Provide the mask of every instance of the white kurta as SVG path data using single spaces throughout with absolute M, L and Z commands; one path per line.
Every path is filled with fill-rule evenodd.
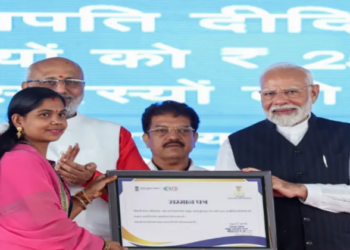
M 60 157 L 62 152 L 67 151 L 68 147 L 78 143 L 80 148 L 80 151 L 76 158 L 75 162 L 82 164 L 86 164 L 92 162 L 96 163 L 98 172 L 104 173 L 108 170 L 115 170 L 119 155 L 119 140 L 121 125 L 114 123 L 100 120 L 84 116 L 78 113 L 76 116 L 67 120 L 68 126 L 65 132 L 58 141 L 50 143 L 47 155 L 47 159 L 57 161 Z M 74 220 L 82 227 L 86 228 L 90 232 L 106 239 L 110 239 L 111 237 L 109 222 L 109 212 L 108 203 L 101 198 L 97 198 L 88 206 L 86 210 L 81 212 Z M 72 195 L 83 189 L 81 186 L 73 185 L 69 185 L 70 190 Z
M 199 167 L 195 165 L 193 161 L 191 159 L 191 164 L 188 170 L 189 171 L 207 171 L 206 169 L 202 168 Z M 159 171 L 157 167 L 156 167 L 152 161 L 153 160 L 149 161 L 147 165 L 151 171 L 152 170 Z

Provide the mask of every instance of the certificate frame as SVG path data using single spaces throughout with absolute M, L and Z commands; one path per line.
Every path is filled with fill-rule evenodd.
M 263 195 L 263 201 L 265 221 L 265 228 L 267 243 L 267 247 L 184 247 L 164 246 L 152 247 L 148 246 L 138 247 L 128 247 L 129 250 L 142 250 L 146 248 L 153 250 L 177 250 L 182 249 L 189 250 L 198 249 L 203 250 L 207 249 L 238 250 L 256 249 L 273 250 L 277 250 L 277 236 L 275 218 L 274 200 L 272 188 L 271 173 L 270 171 L 261 171 L 245 173 L 238 171 L 134 171 L 112 170 L 107 172 L 107 176 L 116 176 L 119 178 L 136 178 L 134 179 L 151 178 L 168 178 L 175 179 L 173 178 L 186 179 L 186 178 L 195 179 L 261 179 Z M 109 211 L 112 240 L 122 243 L 122 233 L 119 204 L 118 180 L 108 184 Z

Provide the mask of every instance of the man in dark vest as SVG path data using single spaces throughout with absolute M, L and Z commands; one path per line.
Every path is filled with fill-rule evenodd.
M 290 64 L 283 63 L 270 66 L 264 73 L 260 80 L 262 105 L 267 119 L 230 135 L 220 148 L 216 165 L 216 170 L 271 171 L 275 200 L 278 246 L 278 250 L 350 250 L 350 198 L 349 175 L 350 143 L 350 124 L 338 122 L 316 117 L 311 111 L 312 105 L 317 99 L 319 92 L 319 86 L 314 84 L 311 73 L 306 69 Z

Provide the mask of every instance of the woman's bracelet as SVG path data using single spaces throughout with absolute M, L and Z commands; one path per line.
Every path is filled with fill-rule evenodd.
M 87 205 L 91 204 L 92 202 L 93 201 L 89 199 L 86 194 L 84 190 L 80 190 L 82 191 L 77 192 L 75 196 L 72 197 L 76 198 L 83 206 L 83 209 L 86 210 Z
M 89 200 L 84 190 L 81 191 L 83 195 L 89 203 L 92 203 L 92 200 Z
M 109 250 L 110 248 L 110 247 L 109 243 L 105 240 L 104 241 L 104 245 L 102 250 Z
M 83 210 L 86 210 L 87 206 L 88 205 L 84 203 L 84 201 L 77 196 L 73 196 L 73 198 L 77 199 L 83 206 Z

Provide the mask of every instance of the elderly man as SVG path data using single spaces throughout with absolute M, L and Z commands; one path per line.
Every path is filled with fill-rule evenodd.
M 124 170 L 149 170 L 139 153 L 129 131 L 118 124 L 99 120 L 84 116 L 77 111 L 79 105 L 83 99 L 85 82 L 83 72 L 79 65 L 67 59 L 61 58 L 51 58 L 37 62 L 30 66 L 27 76 L 27 80 L 22 84 L 22 88 L 26 88 L 34 86 L 46 87 L 54 90 L 63 95 L 67 102 L 67 117 L 68 127 L 64 134 L 59 141 L 51 143 L 46 157 L 51 160 L 59 161 L 57 165 L 57 171 L 66 181 L 70 183 L 70 189 L 72 194 L 82 189 L 82 185 L 86 185 L 96 177 L 107 170 L 115 169 Z M 86 228 L 92 233 L 110 240 L 110 234 L 108 204 L 105 196 L 104 199 L 98 198 L 83 212 L 75 219 L 79 225 Z M 83 166 L 73 162 L 83 163 L 94 162 Z M 64 151 L 63 158 L 60 157 Z
M 195 111 L 184 103 L 180 103 L 173 101 L 163 101 L 165 102 L 153 104 L 145 110 L 142 116 L 142 125 L 144 133 L 143 139 L 148 148 L 150 148 L 152 152 L 152 160 L 148 163 L 148 167 L 152 170 L 176 170 L 180 171 L 205 170 L 194 165 L 194 163 L 188 156 L 195 146 L 198 136 L 197 131 L 199 124 L 199 118 Z
M 350 248 L 350 196 L 349 177 L 350 135 L 350 125 L 317 117 L 311 113 L 312 104 L 316 102 L 319 92 L 319 86 L 314 84 L 311 74 L 308 70 L 291 64 L 277 64 L 271 66 L 265 71 L 260 80 L 262 105 L 267 119 L 235 133 L 230 135 L 220 148 L 216 165 L 216 170 L 241 170 L 247 172 L 260 170 L 271 171 L 273 176 L 272 180 L 275 197 L 275 203 L 278 243 L 278 250 L 301 250 L 305 249 L 326 250 L 345 250 Z

